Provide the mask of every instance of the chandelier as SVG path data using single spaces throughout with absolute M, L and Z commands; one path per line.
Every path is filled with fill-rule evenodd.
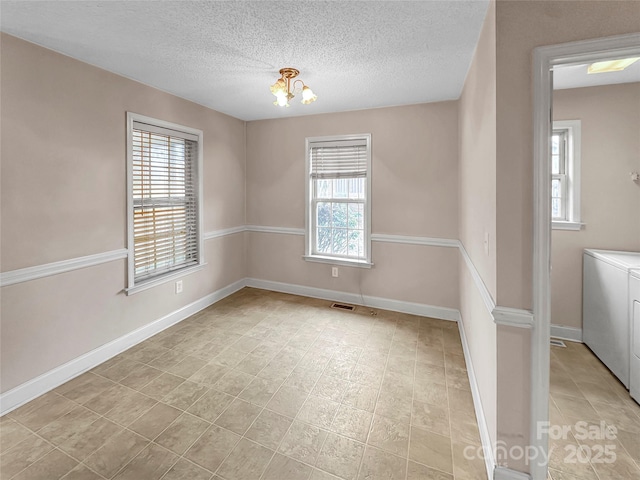
M 302 95 L 302 99 L 301 103 L 305 104 L 309 104 L 315 101 L 317 97 L 309 87 L 307 86 L 299 79 L 292 82 L 293 79 L 299 75 L 299 71 L 294 68 L 282 68 L 279 72 L 281 76 L 270 88 L 271 92 L 276 98 L 274 105 L 285 107 L 290 107 L 289 102 L 296 94 L 301 93 Z M 302 88 L 296 85 L 301 84 Z

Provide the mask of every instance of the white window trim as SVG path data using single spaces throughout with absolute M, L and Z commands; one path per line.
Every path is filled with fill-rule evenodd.
M 581 120 L 564 120 L 562 121 L 554 121 L 552 130 L 567 130 L 567 147 L 568 149 L 566 161 L 567 195 L 567 221 L 552 220 L 552 228 L 555 230 L 563 230 L 578 231 L 584 228 L 584 224 L 581 221 L 580 211 L 581 199 L 580 185 L 581 159 Z
M 206 264 L 204 257 L 203 224 L 203 132 L 200 130 L 138 114 L 131 112 L 127 112 L 127 213 L 127 248 L 128 252 L 127 269 L 127 287 L 125 291 L 127 295 L 133 294 L 179 278 L 203 269 Z M 198 182 L 197 193 L 198 211 L 196 226 L 197 232 L 198 264 L 169 272 L 158 277 L 136 283 L 134 272 L 134 251 L 133 224 L 134 220 L 133 209 L 133 143 L 132 139 L 134 121 L 191 134 L 198 137 L 198 153 L 197 160 Z
M 371 249 L 371 134 L 355 134 L 353 135 L 346 135 L 315 137 L 307 137 L 305 141 L 305 200 L 306 204 L 305 211 L 305 252 L 303 259 L 307 261 L 365 268 L 373 267 Z M 364 202 L 365 218 L 365 238 L 364 243 L 366 252 L 365 259 L 353 259 L 342 257 L 313 254 L 312 243 L 313 211 L 312 182 L 310 168 L 310 144 L 317 142 L 325 142 L 355 140 L 362 140 L 366 140 L 367 150 L 366 165 L 367 169 L 366 186 L 366 194 Z

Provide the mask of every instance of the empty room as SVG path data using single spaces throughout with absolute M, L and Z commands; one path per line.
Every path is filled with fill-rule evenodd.
M 621 290 L 605 275 L 617 260 L 640 257 L 640 143 L 640 2 L 634 1 L 29 1 L 0 1 L 0 296 L 0 478 L 8 480 L 206 480 L 599 480 L 640 478 L 640 328 L 640 270 L 640 263 L 624 271 L 624 308 L 605 309 L 599 295 Z

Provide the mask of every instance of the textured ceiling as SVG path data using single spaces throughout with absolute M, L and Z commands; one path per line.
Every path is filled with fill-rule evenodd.
M 284 2 L 260 1 L 1 1 L 0 24 L 2 31 L 166 91 L 244 120 L 264 119 L 455 99 L 459 97 L 486 12 L 488 1 L 299 1 Z M 301 105 L 299 95 L 287 109 L 274 106 L 269 87 L 279 77 L 278 69 L 291 66 L 300 70 L 300 76 L 319 97 L 312 105 Z

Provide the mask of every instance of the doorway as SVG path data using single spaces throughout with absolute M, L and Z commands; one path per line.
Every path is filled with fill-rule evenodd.
M 532 352 L 531 445 L 539 451 L 549 452 L 547 429 L 541 427 L 549 422 L 549 378 L 550 356 L 551 294 L 551 184 L 549 180 L 551 169 L 550 141 L 553 129 L 551 121 L 553 85 L 552 80 L 552 72 L 555 66 L 589 64 L 613 58 L 624 58 L 640 56 L 640 33 L 536 48 L 534 54 L 534 210 L 533 297 L 534 328 L 532 334 Z M 532 480 L 547 480 L 547 464 L 532 465 Z

